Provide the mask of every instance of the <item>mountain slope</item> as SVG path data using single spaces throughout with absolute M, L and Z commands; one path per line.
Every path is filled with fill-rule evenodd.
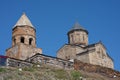
M 0 68 L 0 80 L 120 80 L 120 78 L 109 78 L 99 74 L 95 73 L 90 73 L 82 71 L 69 70 L 59 69 L 55 67 L 46 65 L 41 65 L 43 66 L 37 66 L 39 67 L 35 66 L 30 68 L 7 68 L 3 67 L 5 68 Z

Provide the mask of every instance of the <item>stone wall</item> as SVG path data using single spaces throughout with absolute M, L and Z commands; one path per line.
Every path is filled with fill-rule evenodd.
M 76 50 L 75 46 L 73 46 L 65 44 L 63 47 L 58 50 L 57 55 L 58 58 L 69 60 L 70 59 L 75 59 L 76 55 Z
M 78 54 L 76 57 L 76 59 L 86 63 L 90 63 L 89 55 L 86 51 L 86 54 L 82 55 L 79 56 Z
M 91 52 L 93 51 L 89 52 L 90 62 L 90 64 L 100 65 L 101 66 L 111 68 L 112 68 L 113 70 L 114 66 L 113 62 L 111 58 L 108 54 L 106 50 L 106 49 L 103 44 L 99 42 L 100 43 L 95 44 L 95 48 L 94 46 L 95 50 L 96 51 Z
M 8 57 L 6 62 L 6 66 L 15 67 L 21 67 L 19 68 L 28 67 L 32 67 L 34 65 L 44 65 L 42 64 L 48 65 L 52 65 L 52 66 L 64 69 L 70 69 L 81 70 L 92 73 L 97 73 L 107 77 L 113 78 L 118 77 L 116 78 L 120 78 L 120 72 L 114 70 L 110 68 L 102 67 L 98 65 L 93 65 L 88 63 L 84 63 L 78 60 L 71 61 L 65 60 L 58 58 L 45 55 L 37 53 L 37 54 L 25 60 L 22 60 L 11 58 Z
M 85 49 L 84 50 L 84 51 L 76 55 L 77 58 L 76 59 L 86 63 L 89 63 L 95 65 L 99 65 L 105 67 L 112 68 L 113 69 L 114 68 L 114 64 L 112 59 L 108 54 L 106 51 L 106 50 L 102 44 L 100 43 L 96 43 L 98 44 L 94 44 L 94 46 L 91 45 Z
M 16 44 L 21 42 L 20 39 L 22 37 L 24 37 L 25 38 L 24 43 L 24 44 L 28 44 L 29 46 L 29 39 L 32 38 L 33 40 L 32 39 L 32 44 L 30 44 L 34 47 L 36 47 L 36 34 L 35 29 L 29 26 L 17 26 L 13 29 L 12 36 L 12 46 L 16 45 Z
M 20 59 L 24 60 L 36 54 L 37 53 L 42 53 L 42 49 L 40 48 L 36 48 L 28 45 L 22 44 L 20 46 L 20 51 L 19 49 L 20 53 L 19 51 L 20 55 Z
M 7 56 L 18 59 L 24 60 L 36 54 L 37 53 L 42 53 L 42 49 L 40 48 L 38 48 L 31 46 L 21 43 L 19 43 L 13 47 L 10 48 L 6 50 L 6 56 Z
M 76 31 L 69 32 L 68 36 L 68 40 L 69 44 L 74 44 L 81 45 L 79 44 L 88 45 L 88 34 L 84 31 L 78 31 L 80 30 Z
M 13 67 L 22 67 L 20 68 L 27 67 L 32 67 L 34 65 L 50 65 L 58 68 L 65 69 L 74 69 L 74 62 L 72 61 L 64 60 L 59 58 L 46 55 L 45 55 L 38 53 L 33 56 L 25 60 L 23 60 L 12 58 L 8 58 L 10 57 L 6 58 L 6 63 L 5 61 L 6 65 L 6 66 L 10 67 L 8 66 Z
M 21 67 L 19 68 L 23 67 L 21 68 L 26 67 L 32 67 L 33 65 L 33 63 L 30 63 L 26 61 L 17 59 L 11 58 L 7 58 L 6 65 L 6 66 L 15 67 Z
M 24 60 L 36 54 L 37 53 L 42 53 L 42 49 L 40 48 L 36 48 L 36 31 L 33 27 L 26 25 L 20 25 L 22 26 L 18 25 L 20 26 L 16 26 L 13 28 L 12 35 L 12 46 L 6 50 L 6 56 L 7 56 L 18 59 Z
M 43 65 L 42 64 L 52 65 L 59 68 L 68 69 L 73 69 L 73 62 L 65 60 L 58 58 L 45 55 L 41 54 L 39 54 L 39 53 L 27 59 L 26 61 L 28 61 L 34 63 Z
M 19 57 L 19 45 L 16 45 L 12 47 L 7 49 L 6 52 L 6 56 L 7 56 L 18 59 Z
M 102 67 L 97 65 L 93 65 L 88 63 L 84 63 L 80 61 L 76 60 L 75 59 L 74 65 L 74 69 L 77 70 L 82 70 L 87 72 L 98 73 L 105 76 L 113 78 L 113 77 L 117 77 L 120 78 L 120 72 L 114 70 L 110 68 Z

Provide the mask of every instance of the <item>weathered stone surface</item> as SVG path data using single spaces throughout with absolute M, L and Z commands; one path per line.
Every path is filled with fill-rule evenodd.
M 102 67 L 97 65 L 93 65 L 88 63 L 84 63 L 78 60 L 75 60 L 74 63 L 74 69 L 78 70 L 82 70 L 88 72 L 94 73 L 98 73 L 105 76 L 109 77 L 114 78 L 115 75 L 117 77 L 120 78 L 120 72 L 114 70 L 110 68 Z
M 76 51 L 75 46 L 68 45 L 64 45 L 57 53 L 57 57 L 60 58 L 68 60 L 70 59 L 74 59 L 76 55 L 76 53 L 75 55 Z
M 84 45 L 88 45 L 88 36 L 86 32 L 82 31 L 74 31 L 68 34 L 69 41 L 69 44 L 72 44 L 81 45 L 79 44 Z
M 114 68 L 113 60 L 112 59 L 108 54 L 106 51 L 105 46 L 104 48 L 103 44 L 99 43 L 95 43 L 97 44 L 94 44 L 94 46 L 89 45 L 91 46 L 90 47 L 86 46 L 88 47 L 83 47 L 75 45 L 71 45 L 69 44 L 65 45 L 61 48 L 59 49 L 57 53 L 57 57 L 60 58 L 68 60 L 72 59 L 76 59 L 81 61 L 87 63 L 98 65 L 110 68 Z
M 32 63 L 25 61 L 17 59 L 11 58 L 7 58 L 6 66 L 11 67 L 21 67 L 19 68 L 28 67 L 32 67 L 34 65 Z
M 66 44 L 57 51 L 57 57 L 60 58 L 68 60 L 76 59 L 81 61 L 87 63 L 98 65 L 105 67 L 112 68 L 114 68 L 114 64 L 112 59 L 108 54 L 104 45 L 100 42 L 89 45 L 88 44 L 88 32 L 83 28 L 81 28 L 81 26 L 77 24 L 77 25 L 74 26 L 73 29 L 68 32 L 68 44 Z
M 114 68 L 113 60 L 112 59 L 108 54 L 106 51 L 106 49 L 103 44 L 99 43 L 97 43 L 94 48 L 95 48 L 95 51 L 89 53 L 90 61 L 90 63 L 97 65 L 101 65 L 101 66 L 110 68 Z
M 20 19 L 19 19 L 17 23 L 13 29 L 12 34 L 12 47 L 10 47 L 10 48 L 6 50 L 6 56 L 7 56 L 18 59 L 24 60 L 36 54 L 37 53 L 41 53 L 42 55 L 42 50 L 41 48 L 37 48 L 36 45 L 36 31 L 34 27 L 32 26 L 31 22 L 30 22 L 25 14 L 24 13 Z M 25 20 L 25 24 L 24 22 Z
M 13 58 L 24 60 L 36 54 L 37 53 L 42 53 L 42 49 L 41 48 L 37 48 L 27 45 L 20 43 L 15 46 L 11 48 L 6 51 L 6 55 Z
M 37 53 L 39 54 L 36 54 L 33 56 L 27 59 L 26 60 L 26 61 L 38 64 L 44 64 L 56 66 L 56 67 L 64 69 L 74 69 L 73 62 L 66 60 L 55 57 L 45 55 L 41 54 Z
M 21 37 L 24 37 L 24 44 L 30 45 L 29 44 L 29 39 L 32 38 L 32 43 L 30 44 L 34 47 L 36 47 L 36 34 L 35 29 L 29 26 L 25 26 L 27 25 L 23 26 L 17 26 L 17 27 L 13 29 L 12 36 L 12 46 L 16 45 L 17 43 L 21 43 Z

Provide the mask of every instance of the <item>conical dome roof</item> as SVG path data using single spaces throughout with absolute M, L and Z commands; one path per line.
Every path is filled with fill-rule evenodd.
M 67 33 L 69 33 L 73 31 L 79 31 L 77 30 L 85 31 L 88 35 L 88 31 L 81 26 L 77 21 L 73 26 L 71 30 L 70 28 L 70 31 Z
M 28 17 L 27 17 L 25 13 L 22 14 L 22 15 L 13 28 L 15 28 L 17 26 L 22 26 L 26 25 L 34 28 L 34 27 Z
M 71 30 L 78 29 L 86 30 L 77 22 L 76 22 L 72 28 Z

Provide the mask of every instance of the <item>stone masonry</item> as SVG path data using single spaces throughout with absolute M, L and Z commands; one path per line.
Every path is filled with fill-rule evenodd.
M 57 57 L 60 58 L 68 60 L 72 60 L 76 59 L 86 63 L 95 64 L 93 65 L 98 65 L 110 68 L 114 68 L 113 60 L 108 54 L 105 47 L 102 43 L 101 41 L 93 44 L 90 44 L 89 46 L 88 41 L 88 31 L 85 29 L 77 22 L 69 32 L 67 33 L 68 37 L 68 44 L 63 45 L 57 52 Z
M 60 68 L 65 69 L 74 69 L 74 62 L 62 59 L 59 58 L 46 55 L 37 53 L 38 54 L 36 54 L 33 56 L 25 60 L 26 61 L 37 64 L 43 65 L 44 64 L 49 65 Z
M 24 60 L 36 54 L 37 53 L 42 53 L 42 49 L 40 48 L 36 48 L 36 31 L 34 27 L 28 18 L 25 14 L 23 14 L 18 21 L 14 27 L 13 26 L 12 33 L 12 47 L 8 48 L 6 51 L 6 56 L 7 56 L 18 59 Z
M 42 54 L 42 49 L 36 47 L 36 30 L 28 18 L 25 14 L 23 14 L 15 25 L 12 30 L 12 46 L 6 50 L 6 56 L 1 56 L 0 58 L 4 58 L 3 59 L 0 59 L 4 61 L 6 66 L 23 68 L 26 67 L 31 67 L 35 65 L 39 65 L 39 67 L 44 64 L 49 65 L 60 68 L 64 69 L 68 69 L 83 70 L 83 71 L 99 73 L 112 78 L 114 75 L 118 77 L 116 78 L 120 78 L 120 72 L 113 70 L 114 66 L 113 60 L 109 55 L 107 52 L 106 48 L 102 42 L 101 41 L 93 44 L 89 44 L 88 41 L 88 31 L 85 29 L 77 22 L 70 31 L 69 30 L 67 34 L 68 36 L 68 44 L 64 44 L 57 52 L 57 57 L 54 57 Z
M 69 61 L 74 61 L 74 59 L 76 59 L 86 63 L 90 63 L 91 64 L 103 66 L 103 67 L 114 68 L 113 60 L 112 59 L 108 54 L 105 47 L 102 43 L 103 42 L 98 42 L 93 44 L 89 44 L 88 41 L 88 31 L 81 26 L 78 22 L 76 22 L 72 29 L 67 33 L 68 37 L 68 44 L 63 45 L 57 52 L 57 59 Z M 34 26 L 32 24 L 28 18 L 25 13 L 20 17 L 20 18 L 15 25 L 12 30 L 12 46 L 6 50 L 6 56 L 17 59 L 24 60 L 31 58 L 33 58 L 31 57 L 37 54 L 35 53 L 39 53 L 42 54 L 42 49 L 36 47 L 36 30 Z M 35 57 L 37 58 L 34 58 L 34 62 L 39 60 L 36 59 L 39 57 Z

